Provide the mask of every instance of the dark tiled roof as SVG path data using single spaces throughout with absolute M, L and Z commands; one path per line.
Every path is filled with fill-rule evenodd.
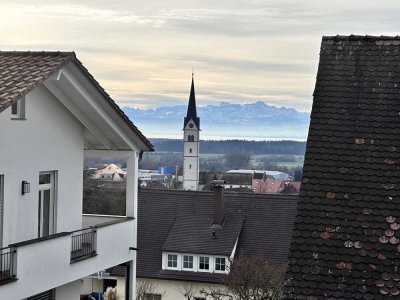
M 298 209 L 291 247 L 290 261 L 287 277 L 289 281 L 286 290 L 288 298 L 311 299 L 375 299 L 400 297 L 400 275 L 398 269 L 400 265 L 400 173 L 399 169 L 400 157 L 400 39 L 384 37 L 324 37 L 321 45 L 320 60 L 315 91 Z
M 104 97 L 105 99 L 127 124 L 149 150 L 153 150 L 153 146 L 129 119 L 82 64 L 76 57 L 75 52 L 35 52 L 25 51 L 21 52 L 15 51 L 0 51 L 0 113 L 10 106 L 19 99 L 63 67 L 67 62 L 73 62 Z
M 196 215 L 180 216 L 176 217 L 170 230 L 162 246 L 162 251 L 170 251 L 188 253 L 198 253 L 214 255 L 221 255 L 230 256 L 234 248 L 236 241 L 239 236 L 243 223 L 243 215 L 236 213 L 226 215 L 224 221 L 223 226 L 213 228 L 211 227 L 213 219 L 212 215 Z M 215 235 L 215 239 L 213 235 L 213 231 Z
M 208 228 L 213 216 L 213 192 L 203 192 L 166 190 L 141 189 L 139 193 L 138 212 L 138 244 L 137 273 L 139 277 L 170 279 L 182 279 L 201 282 L 221 282 L 222 278 L 221 274 L 213 274 L 198 272 L 180 272 L 161 270 L 162 256 L 162 246 L 175 222 L 179 219 L 179 228 L 183 228 L 185 221 L 190 225 L 187 234 L 189 235 L 195 222 L 190 220 L 191 216 L 195 220 L 200 220 L 199 226 L 205 224 Z M 232 219 L 233 224 L 239 224 L 244 217 L 242 229 L 240 233 L 236 254 L 245 256 L 260 255 L 275 263 L 287 263 L 287 259 L 297 200 L 297 196 L 291 195 L 258 195 L 246 193 L 233 193 L 225 192 L 225 207 L 227 222 Z M 212 241 L 207 240 L 208 247 L 213 248 L 212 242 L 218 244 L 219 234 L 217 231 L 217 238 Z M 192 247 L 195 251 L 199 245 L 191 245 L 183 245 L 187 251 Z M 221 252 L 225 254 L 225 248 L 231 248 L 221 245 Z M 193 242 L 190 238 L 187 242 Z M 231 243 L 230 238 L 227 243 Z

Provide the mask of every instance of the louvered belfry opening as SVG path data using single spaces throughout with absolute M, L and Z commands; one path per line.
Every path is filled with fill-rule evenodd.
M 218 225 L 222 226 L 224 219 L 224 187 L 222 184 L 225 182 L 222 180 L 214 180 L 213 183 L 213 189 L 214 195 L 213 208 L 214 206 L 213 213 L 213 225 Z

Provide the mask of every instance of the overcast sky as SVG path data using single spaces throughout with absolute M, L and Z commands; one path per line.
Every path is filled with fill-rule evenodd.
M 194 67 L 198 106 L 224 101 L 236 103 L 247 103 L 261 100 L 273 105 L 292 107 L 302 111 L 310 111 L 318 61 L 319 48 L 322 36 L 341 34 L 397 35 L 400 30 L 400 2 L 396 0 L 287 1 L 283 0 L 144 0 L 123 1 L 119 0 L 18 1 L 0 0 L 0 48 L 4 50 L 72 50 L 100 83 L 120 105 L 144 108 L 187 103 L 191 73 Z

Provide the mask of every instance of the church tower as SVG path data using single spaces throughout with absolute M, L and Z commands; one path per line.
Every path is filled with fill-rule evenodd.
M 197 118 L 195 95 L 193 73 L 189 100 L 187 114 L 184 120 L 184 125 L 183 129 L 184 133 L 183 137 L 184 141 L 184 145 L 183 178 L 183 188 L 187 190 L 197 190 L 199 182 L 199 141 L 200 123 L 200 119 L 198 116 Z

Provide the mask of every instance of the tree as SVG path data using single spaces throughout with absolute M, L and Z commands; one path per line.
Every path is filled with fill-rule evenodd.
M 247 154 L 242 152 L 233 152 L 225 155 L 224 160 L 225 160 L 225 164 L 228 169 L 246 169 L 250 167 L 250 155 Z
M 137 280 L 136 289 L 136 300 L 147 300 L 149 295 L 159 294 L 160 296 L 160 292 L 157 289 L 157 283 L 156 285 L 153 281 L 147 280 Z M 161 294 L 161 298 L 165 295 L 165 291 L 164 290 Z
M 181 282 L 176 286 L 176 290 L 188 300 L 191 300 L 199 291 L 196 284 L 192 282 Z
M 230 271 L 224 283 L 228 291 L 236 298 L 243 300 L 277 300 L 282 298 L 282 291 L 284 280 L 286 267 L 282 265 L 274 264 L 267 261 L 261 257 L 257 256 L 253 257 L 240 257 L 235 259 L 230 266 Z
M 299 167 L 294 170 L 293 179 L 295 181 L 301 181 L 302 177 L 303 169 L 302 167 Z

